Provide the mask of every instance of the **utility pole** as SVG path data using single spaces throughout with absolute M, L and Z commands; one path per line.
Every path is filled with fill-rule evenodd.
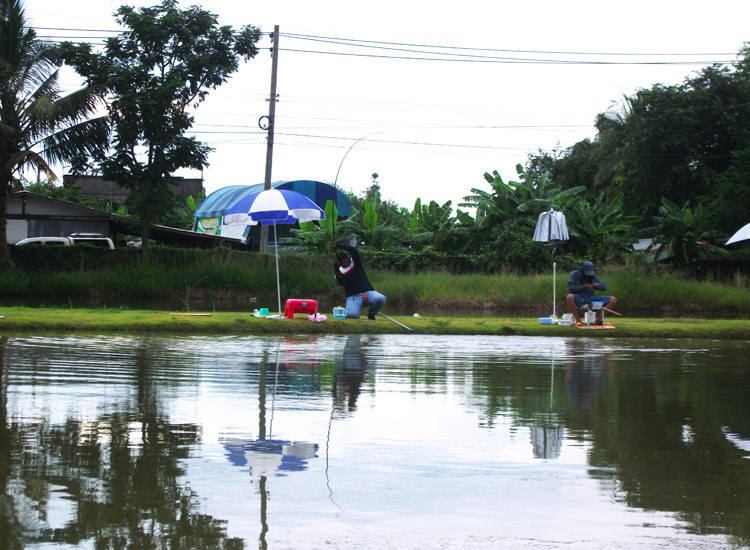
M 265 172 L 264 186 L 264 190 L 271 190 L 271 183 L 273 152 L 276 102 L 277 100 L 277 92 L 276 94 L 277 81 L 279 33 L 279 26 L 275 25 L 273 34 L 271 87 L 270 92 L 268 122 L 267 146 Z M 260 247 L 260 252 L 267 253 L 268 233 L 268 227 L 261 224 Z

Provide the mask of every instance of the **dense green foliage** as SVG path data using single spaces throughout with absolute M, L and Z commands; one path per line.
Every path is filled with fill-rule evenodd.
M 252 59 L 258 52 L 256 45 L 261 35 L 259 29 L 247 25 L 238 34 L 229 26 L 218 26 L 216 16 L 195 6 L 181 11 L 176 0 L 164 0 L 161 5 L 138 9 L 124 5 L 117 10 L 117 21 L 128 30 L 108 40 L 101 54 L 89 44 L 64 43 L 61 48 L 66 61 L 91 85 L 106 89 L 112 97 L 108 104 L 109 116 L 114 132 L 111 154 L 93 159 L 101 165 L 103 176 L 130 190 L 129 207 L 142 221 L 143 256 L 148 254 L 148 225 L 162 214 L 173 210 L 173 195 L 169 187 L 170 177 L 181 168 L 202 169 L 206 164 L 210 148 L 185 135 L 194 122 L 188 110 L 204 100 L 209 91 L 221 85 L 238 69 L 240 59 Z
M 634 230 L 630 235 L 654 238 L 656 246 L 669 253 L 675 263 L 684 265 L 699 259 L 724 257 L 720 248 L 709 246 L 720 244 L 750 220 L 750 134 L 747 123 L 750 113 L 750 69 L 749 50 L 744 47 L 734 67 L 709 66 L 675 86 L 658 85 L 637 92 L 598 116 L 596 122 L 598 134 L 594 141 L 584 140 L 565 150 L 541 152 L 529 158 L 529 167 L 537 171 L 548 171 L 563 188 L 585 185 L 587 200 L 593 204 L 595 200 L 614 209 L 610 198 L 623 194 L 622 204 L 617 207 Z
M 489 189 L 474 187 L 459 206 L 469 211 L 454 210 L 450 202 L 441 205 L 419 199 L 410 210 L 381 199 L 377 181 L 360 197 L 352 197 L 356 213 L 339 227 L 335 237 L 354 236 L 363 249 L 383 252 L 375 255 L 380 265 L 408 270 L 409 265 L 441 265 L 427 258 L 442 257 L 445 268 L 456 271 L 512 270 L 522 273 L 549 269 L 553 248 L 530 241 L 539 214 L 552 208 L 565 214 L 571 240 L 556 247 L 555 254 L 607 264 L 667 259 L 679 266 L 689 266 L 705 260 L 744 258 L 743 252 L 725 250 L 720 244 L 750 220 L 750 137 L 746 120 L 750 120 L 750 62 L 745 48 L 734 67 L 708 66 L 676 86 L 657 85 L 625 98 L 596 117 L 597 136 L 564 148 L 530 155 L 525 166 L 517 166 L 518 181 L 506 180 L 496 171 L 483 174 Z M 316 231 L 312 225 L 302 228 L 294 242 L 308 248 Z M 650 239 L 657 255 L 633 251 L 638 238 Z M 326 241 L 318 231 L 314 250 L 326 250 Z

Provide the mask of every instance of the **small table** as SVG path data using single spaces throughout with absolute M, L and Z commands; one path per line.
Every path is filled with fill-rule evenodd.
M 284 312 L 284 318 L 293 319 L 295 313 L 306 313 L 309 315 L 317 313 L 318 311 L 317 301 L 310 299 L 287 299 Z

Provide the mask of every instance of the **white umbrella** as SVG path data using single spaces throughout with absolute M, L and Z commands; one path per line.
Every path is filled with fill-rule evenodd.
M 569 240 L 569 235 L 564 214 L 558 211 L 550 210 L 540 214 L 536 226 L 533 240 L 539 242 L 563 242 Z
M 750 246 L 750 222 L 740 229 L 733 235 L 729 239 L 725 244 L 725 246 L 732 246 L 737 247 L 746 246 Z
M 258 223 L 274 226 L 274 235 L 278 307 L 279 317 L 281 317 L 281 308 L 278 260 L 278 249 L 276 235 L 276 224 L 292 224 L 298 221 L 302 222 L 326 219 L 323 210 L 306 196 L 291 190 L 279 189 L 270 189 L 249 195 L 232 206 L 225 214 L 223 222 L 227 225 L 254 225 Z
M 539 215 L 533 238 L 537 242 L 552 243 L 555 245 L 552 251 L 553 257 L 556 250 L 557 244 L 569 240 L 569 236 L 564 214 L 562 212 L 551 210 L 543 212 Z M 552 319 L 556 318 L 555 306 L 556 296 L 556 262 L 553 261 L 553 308 Z

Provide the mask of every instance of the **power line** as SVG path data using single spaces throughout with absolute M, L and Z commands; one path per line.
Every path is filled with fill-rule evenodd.
M 641 56 L 720 56 L 727 55 L 734 56 L 737 52 L 712 52 L 708 53 L 696 52 L 603 52 L 590 51 L 536 50 L 489 48 L 420 44 L 411 43 L 378 41 L 358 39 L 289 33 L 282 32 L 281 36 L 296 39 L 364 47 L 376 47 L 372 45 L 380 45 L 392 47 L 397 46 L 433 49 L 446 49 L 468 51 L 514 53 L 556 55 L 622 56 L 636 57 Z M 100 29 L 53 27 L 33 27 L 37 30 L 71 32 L 91 32 L 117 34 L 124 32 L 124 29 Z
M 359 53 L 312 50 L 289 48 L 279 48 L 289 52 L 385 59 L 489 63 L 555 64 L 572 65 L 697 65 L 714 64 L 727 65 L 733 62 L 725 60 L 662 60 L 658 61 L 638 60 L 582 60 L 515 57 L 502 57 L 458 52 L 494 52 L 498 53 L 544 55 L 653 57 L 698 56 L 735 56 L 737 53 L 709 53 L 599 52 L 509 49 L 434 45 L 354 39 L 290 33 L 281 33 L 281 36 L 293 39 L 344 46 L 368 48 L 425 55 L 423 56 L 360 54 Z M 39 30 L 69 32 L 89 32 L 118 34 L 124 31 L 104 29 L 78 29 L 58 27 L 35 27 Z M 101 39 L 105 37 L 75 36 L 70 37 L 46 36 L 42 38 L 53 40 L 64 38 L 76 40 Z M 429 55 L 438 55 L 443 57 L 425 57 Z M 422 48 L 417 50 L 406 48 Z
M 415 145 L 441 147 L 449 147 L 465 149 L 492 150 L 512 149 L 511 148 L 477 145 L 455 144 L 428 142 L 404 141 L 398 140 L 372 139 L 362 140 L 366 142 L 389 144 L 404 145 Z M 343 140 L 351 143 L 351 137 L 339 137 L 318 135 L 291 133 L 281 132 L 277 132 L 277 135 L 292 137 Z
M 393 56 L 344 52 L 293 49 L 281 47 L 280 50 L 290 52 L 345 56 L 350 57 L 360 57 L 378 59 L 388 59 L 430 61 L 471 63 L 529 64 L 552 65 L 656 65 L 660 66 L 667 65 L 701 65 L 712 64 L 725 65 L 732 63 L 729 61 L 604 61 L 589 60 L 589 61 L 541 59 L 507 58 L 488 58 L 479 56 L 467 58 L 438 58 L 407 56 Z
M 527 50 L 466 47 L 456 46 L 431 45 L 407 43 L 377 41 L 309 35 L 290 33 L 281 33 L 282 36 L 307 40 L 322 41 L 320 42 L 333 41 L 336 43 L 363 46 L 367 44 L 376 44 L 392 46 L 401 46 L 438 49 L 448 49 L 490 52 L 517 53 L 540 54 L 571 55 L 591 55 L 622 56 L 680 56 L 723 55 L 736 55 L 736 52 L 728 53 L 715 52 L 711 53 L 658 53 L 650 52 L 646 53 L 626 52 L 591 52 L 569 51 Z

